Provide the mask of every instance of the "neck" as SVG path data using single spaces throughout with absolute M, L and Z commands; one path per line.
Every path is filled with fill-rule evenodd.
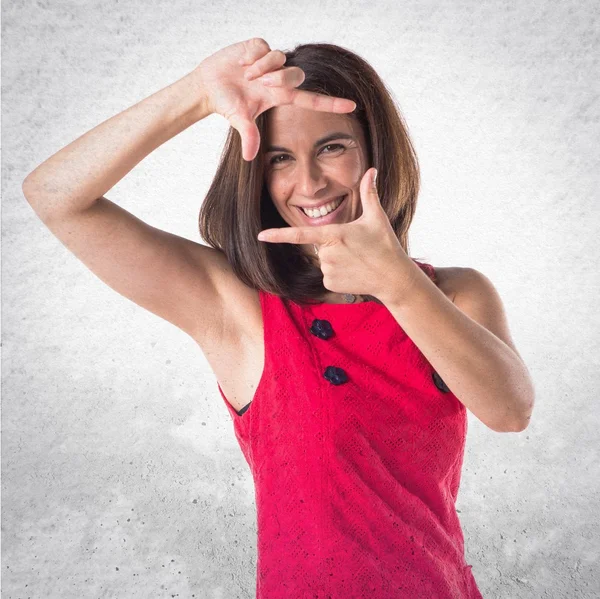
M 354 294 L 350 294 L 355 296 L 355 301 L 347 301 L 347 298 L 344 297 L 344 294 L 339 293 L 329 292 L 323 296 L 322 301 L 329 303 L 359 303 L 370 300 L 371 296 L 362 295 Z

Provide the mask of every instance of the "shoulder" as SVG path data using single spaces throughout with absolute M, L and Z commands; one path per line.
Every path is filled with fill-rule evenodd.
M 490 279 L 485 275 L 476 269 L 469 267 L 434 267 L 438 286 L 456 305 L 463 306 L 469 306 L 479 303 L 487 303 L 491 300 L 499 301 L 498 293 Z
M 493 283 L 486 275 L 474 268 L 468 267 L 451 267 L 439 270 L 445 270 L 446 284 L 452 287 L 454 295 L 454 303 L 463 305 L 475 302 L 488 302 L 495 299 L 496 301 L 500 300 L 498 293 Z
M 464 285 L 464 280 L 465 276 L 464 271 L 469 269 L 458 267 L 437 267 L 433 266 L 435 273 L 436 285 L 450 300 L 454 302 L 456 296 L 461 287 Z
M 433 267 L 435 271 L 437 285 L 454 303 L 463 302 L 467 299 L 483 294 L 492 294 L 496 291 L 490 279 L 482 273 L 474 268 L 468 267 Z
M 519 356 L 510 333 L 505 307 L 498 291 L 493 283 L 486 275 L 474 268 L 468 267 L 448 267 L 446 268 L 435 268 L 438 275 L 438 285 L 441 290 L 444 285 L 446 295 L 453 301 L 454 305 L 470 318 L 494 334 L 508 345 Z

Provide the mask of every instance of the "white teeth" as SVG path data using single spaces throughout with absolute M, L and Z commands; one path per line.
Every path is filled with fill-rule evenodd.
M 304 213 L 308 216 L 312 218 L 316 218 L 324 216 L 329 213 L 336 209 L 346 196 L 343 197 L 317 209 L 314 210 L 301 208 Z

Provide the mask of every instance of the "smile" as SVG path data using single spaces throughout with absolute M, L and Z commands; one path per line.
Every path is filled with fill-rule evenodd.
M 311 224 L 326 224 L 334 219 L 341 207 L 345 205 L 348 195 L 349 194 L 345 194 L 333 202 L 332 205 L 336 207 L 325 215 L 321 215 L 316 217 L 312 217 L 306 214 L 301 207 L 297 207 L 299 211 L 303 216 L 303 218 Z M 312 213 L 315 214 L 316 211 Z

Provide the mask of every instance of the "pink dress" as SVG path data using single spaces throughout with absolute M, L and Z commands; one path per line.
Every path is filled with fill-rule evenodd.
M 254 478 L 257 515 L 257 599 L 359 599 L 482 599 L 470 567 L 465 561 L 463 534 L 455 507 L 460 481 L 467 426 L 466 408 L 450 390 L 383 304 L 372 302 L 303 306 L 260 290 L 259 294 L 264 324 L 265 367 L 252 402 L 238 413 L 217 385 L 233 420 L 234 432 Z M 434 267 L 415 261 L 436 282 Z

